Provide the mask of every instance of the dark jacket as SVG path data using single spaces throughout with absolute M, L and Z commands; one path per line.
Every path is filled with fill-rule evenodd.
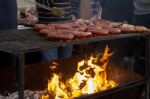
M 119 21 L 123 22 L 121 21 L 126 21 L 130 23 L 132 23 L 133 14 L 134 8 L 133 4 L 133 0 L 100 0 L 101 2 L 102 8 L 103 10 L 102 15 L 102 19 L 105 19 L 115 21 Z
M 134 8 L 133 4 L 133 0 L 91 0 L 91 6 L 92 12 L 94 15 L 98 15 L 96 14 L 100 11 L 99 10 L 100 5 L 102 9 L 102 17 L 101 15 L 102 19 L 104 19 L 114 21 L 126 21 L 130 23 L 132 23 L 133 13 Z
M 16 29 L 17 27 L 17 9 L 16 0 L 0 0 L 0 29 Z

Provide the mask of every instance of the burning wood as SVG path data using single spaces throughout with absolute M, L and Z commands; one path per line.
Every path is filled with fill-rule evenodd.
M 61 68 L 59 62 L 52 62 L 52 66 L 51 64 L 50 67 L 48 67 L 53 74 L 53 76 L 48 82 L 48 87 L 46 90 L 42 91 L 37 91 L 25 90 L 24 93 L 24 99 L 72 99 L 76 97 L 80 97 L 84 99 L 94 99 L 92 95 L 99 94 L 100 99 L 104 95 L 111 97 L 106 99 L 110 99 L 119 93 L 114 93 L 110 94 L 109 92 L 110 92 L 115 91 L 111 88 L 115 88 L 120 90 L 125 83 L 125 86 L 131 82 L 140 83 L 142 83 L 138 81 L 142 81 L 144 78 L 137 74 L 132 71 L 127 70 L 117 64 L 109 64 L 111 66 L 107 67 L 110 57 L 114 54 L 113 53 L 109 53 L 109 49 L 110 48 L 106 47 L 104 52 L 103 55 L 99 55 L 95 58 L 91 56 L 89 60 L 83 60 L 79 62 L 78 63 L 77 71 L 76 72 L 73 77 L 69 79 L 66 76 L 67 80 L 65 82 L 62 74 L 58 74 L 54 73 L 57 69 L 59 72 L 59 67 Z M 126 91 L 131 94 L 129 94 L 125 93 L 125 96 L 128 95 L 132 97 L 133 96 L 134 98 L 140 96 L 138 95 L 139 93 L 137 92 L 141 92 L 141 87 L 137 86 L 136 89 L 133 86 L 133 92 L 130 93 L 130 89 L 124 90 L 126 93 Z M 18 92 L 14 92 L 16 93 L 10 93 L 6 96 L 1 96 L 0 94 L 0 99 L 18 99 Z M 120 95 L 119 95 L 122 99 L 123 92 L 118 92 L 122 94 Z M 128 99 L 127 97 L 123 97 L 123 99 Z M 72 72 L 68 66 L 67 64 L 67 66 L 70 71 Z M 134 92 L 135 90 L 137 93 L 136 95 Z M 103 98 L 101 99 L 105 99 L 107 98 Z M 113 90 L 108 90 L 111 89 L 112 89 Z M 66 72 L 65 70 L 64 73 Z M 118 97 L 116 98 L 119 99 Z
M 125 84 L 132 82 L 140 83 L 142 82 L 138 82 L 144 78 L 131 71 L 128 70 L 128 71 L 123 68 L 118 68 L 122 66 L 115 67 L 119 64 L 109 64 L 110 66 L 108 67 L 110 57 L 115 53 L 111 52 L 110 54 L 110 50 L 107 45 L 103 54 L 100 54 L 95 57 L 91 57 L 88 59 L 86 58 L 85 60 L 79 61 L 82 58 L 78 59 L 76 56 L 72 59 L 65 59 L 64 61 L 60 60 L 60 61 L 50 63 L 53 65 L 51 65 L 47 64 L 47 70 L 51 69 L 50 70 L 51 73 L 53 73 L 53 77 L 48 81 L 48 87 L 46 90 L 42 91 L 37 91 L 25 90 L 24 93 L 24 99 L 70 99 L 78 97 L 86 97 L 83 99 L 87 99 L 88 97 L 98 93 L 99 94 L 100 92 L 100 98 L 104 93 L 109 92 L 114 90 L 112 88 L 118 89 L 120 86 L 120 88 Z M 8 94 L 8 96 L 1 96 L 0 94 L 0 99 L 18 99 L 18 92 L 14 92 L 16 93 Z M 70 64 L 77 59 L 75 63 L 78 61 L 77 71 L 75 72 L 71 70 L 76 70 L 75 69 L 75 64 Z M 62 74 L 66 75 L 64 74 L 69 70 L 69 74 L 65 74 L 69 76 L 65 76 L 64 78 Z M 55 72 L 62 71 L 66 70 L 61 74 L 59 73 L 56 74 Z M 37 68 L 37 63 L 33 65 Z M 40 68 L 44 64 L 39 64 Z M 74 74 L 71 79 L 70 76 L 73 74 L 72 73 Z M 40 88 L 37 84 L 37 89 Z M 60 66 L 61 63 L 64 66 Z M 111 98 L 114 95 L 110 95 Z M 71 65 L 70 67 L 69 69 L 69 65 Z M 137 90 L 135 89 L 135 91 L 139 91 Z M 127 99 L 129 98 L 125 98 L 123 99 Z M 70 75 L 70 71 L 71 71 L 71 74 Z M 66 81 L 64 80 L 67 79 Z M 111 89 L 113 90 L 108 90 Z M 112 93 L 115 94 L 117 93 Z
M 83 60 L 78 63 L 77 71 L 72 78 L 71 78 L 66 81 L 61 81 L 62 75 L 59 75 L 54 73 L 52 78 L 48 82 L 48 94 L 42 96 L 41 98 L 44 99 L 68 99 L 78 97 L 82 95 L 85 95 L 94 93 L 103 91 L 114 87 L 118 85 L 112 80 L 109 80 L 106 73 L 107 67 L 109 60 L 109 59 L 113 54 L 114 53 L 109 53 L 109 49 L 110 48 L 106 47 L 103 56 L 99 59 L 97 56 L 96 58 L 92 57 L 91 56 L 89 60 Z M 54 67 L 53 65 L 52 67 Z M 102 65 L 99 65 L 100 64 Z

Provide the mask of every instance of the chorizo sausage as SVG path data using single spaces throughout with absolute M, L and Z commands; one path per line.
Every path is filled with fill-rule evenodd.
M 58 34 L 48 33 L 47 37 L 52 40 L 70 40 L 74 39 L 74 35 L 70 34 L 64 35 L 66 34 Z
M 69 25 L 65 24 L 55 24 L 54 27 L 55 25 L 55 29 L 70 29 L 73 28 Z
M 135 32 L 148 32 L 148 29 L 146 27 L 142 26 L 135 26 Z
M 35 24 L 34 27 L 35 30 L 39 31 L 40 29 L 44 29 L 48 26 L 45 24 Z
M 110 34 L 120 34 L 121 32 L 122 31 L 118 28 L 107 28 Z
M 122 33 L 124 33 L 135 32 L 135 26 L 133 25 L 128 24 L 124 24 L 119 27 L 121 29 Z
M 75 31 L 76 32 L 72 32 L 75 37 L 80 38 L 87 38 L 92 36 L 92 33 L 91 32 L 87 32 Z
M 106 29 L 89 29 L 86 31 L 93 33 L 91 34 L 101 36 L 105 36 L 109 35 L 109 31 Z

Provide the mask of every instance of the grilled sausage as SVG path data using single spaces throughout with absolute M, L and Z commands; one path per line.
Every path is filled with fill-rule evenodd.
M 45 36 L 51 31 L 53 30 L 49 29 L 40 29 L 38 33 L 39 33 L 39 35 Z
M 75 35 L 74 36 L 74 37 L 79 38 L 85 38 L 93 36 L 92 35 L 92 33 L 90 32 L 76 31 L 77 30 L 72 31 L 74 30 L 61 30 L 62 33 L 71 34 Z
M 46 36 L 48 34 L 68 34 L 64 32 L 61 32 L 61 30 L 57 30 L 47 29 L 41 29 L 39 32 L 40 35 Z
M 92 36 L 92 33 L 90 32 L 86 32 L 76 31 L 71 33 L 73 34 L 73 35 L 78 38 L 87 38 Z
M 78 28 L 73 28 L 74 30 L 79 31 L 86 31 L 87 27 L 86 26 L 82 26 Z
M 93 27 L 87 27 L 88 30 L 93 29 L 101 29 L 103 28 L 99 26 L 95 26 Z
M 142 26 L 135 26 L 135 32 L 148 32 L 148 29 L 146 27 Z
M 123 23 L 119 22 L 111 22 L 109 25 L 114 28 L 116 28 L 120 27 Z
M 128 24 L 124 24 L 119 27 L 121 29 L 122 33 L 124 33 L 135 32 L 135 26 L 133 25 Z
M 121 32 L 122 31 L 118 28 L 107 28 L 107 30 L 108 30 L 110 34 L 120 34 Z
M 70 40 L 74 39 L 74 35 L 72 34 L 66 34 L 68 35 L 64 34 L 58 34 L 48 33 L 47 36 L 49 39 L 54 40 Z
M 34 27 L 35 30 L 40 31 L 38 30 L 43 29 L 47 28 L 47 25 L 46 24 L 35 24 Z
M 70 29 L 73 28 L 69 25 L 65 24 L 55 24 L 54 27 L 55 25 L 55 29 Z
M 86 31 L 93 33 L 91 34 L 101 36 L 105 36 L 109 35 L 109 31 L 106 29 L 89 29 Z

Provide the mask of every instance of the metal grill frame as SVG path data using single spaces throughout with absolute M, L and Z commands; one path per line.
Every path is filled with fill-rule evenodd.
M 48 38 L 39 36 L 33 29 L 26 29 L 24 30 L 1 30 L 0 33 L 0 38 L 1 36 L 0 43 L 0 51 L 6 52 L 9 53 L 16 55 L 18 59 L 17 64 L 19 76 L 19 99 L 23 99 L 24 93 L 24 69 L 25 61 L 24 59 L 25 53 L 29 52 L 33 52 L 45 50 L 45 49 L 59 47 L 69 45 L 85 44 L 87 43 L 99 41 L 111 41 L 116 39 L 131 38 L 138 38 L 142 37 L 146 39 L 146 61 L 145 76 L 145 80 L 144 80 L 146 95 L 146 99 L 149 99 L 149 73 L 150 55 L 150 37 L 149 33 L 133 33 L 113 35 L 106 36 L 94 37 L 83 39 L 77 39 L 70 41 L 49 41 Z M 134 84 L 130 86 L 130 87 L 134 85 Z

